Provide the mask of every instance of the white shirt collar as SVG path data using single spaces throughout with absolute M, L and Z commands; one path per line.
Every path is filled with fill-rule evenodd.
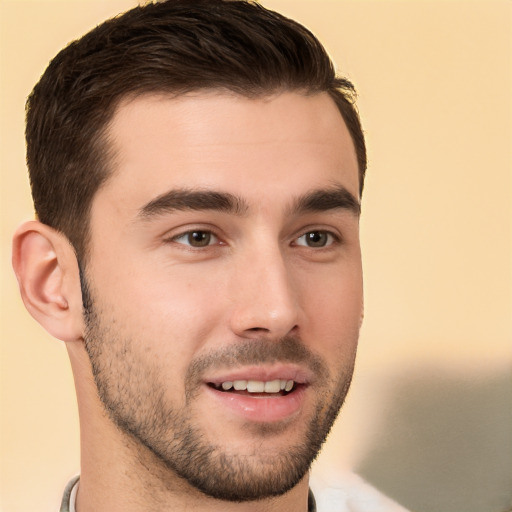
M 70 494 L 69 507 L 69 512 L 76 512 L 76 510 L 75 506 L 77 493 L 79 484 L 79 480 L 77 480 L 73 486 Z

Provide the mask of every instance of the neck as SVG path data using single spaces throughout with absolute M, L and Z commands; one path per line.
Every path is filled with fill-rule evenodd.
M 207 496 L 182 479 L 147 448 L 114 425 L 101 404 L 91 374 L 88 358 L 81 343 L 69 347 L 77 391 L 80 419 L 81 441 L 81 475 L 76 504 L 77 512 L 146 512 L 150 511 L 169 512 L 173 511 L 202 512 L 272 512 L 307 512 L 308 492 L 308 476 L 304 477 L 295 487 L 281 496 L 249 502 L 229 502 Z

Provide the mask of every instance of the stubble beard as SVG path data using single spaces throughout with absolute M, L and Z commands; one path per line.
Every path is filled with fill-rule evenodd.
M 235 502 L 254 501 L 281 495 L 290 490 L 304 478 L 327 436 L 343 403 L 351 382 L 354 360 L 347 363 L 342 374 L 332 379 L 324 362 L 308 350 L 297 337 L 280 340 L 252 340 L 194 360 L 189 367 L 185 384 L 186 394 L 183 407 L 171 405 L 166 397 L 165 376 L 159 367 L 157 361 L 145 359 L 142 352 L 136 350 L 138 343 L 126 336 L 120 337 L 113 330 L 116 321 L 106 321 L 103 315 L 94 309 L 88 288 L 83 280 L 84 315 L 86 324 L 85 347 L 89 356 L 99 397 L 111 420 L 144 451 L 148 450 L 156 461 L 205 495 L 218 499 Z M 304 430 L 302 438 L 296 443 L 270 455 L 255 449 L 253 453 L 240 454 L 229 452 L 220 444 L 212 443 L 195 417 L 193 405 L 198 387 L 199 375 L 207 368 L 228 362 L 243 364 L 274 363 L 278 361 L 306 363 L 318 378 L 317 401 L 316 408 Z M 265 437 L 286 426 L 255 424 L 254 433 L 264 445 Z M 162 485 L 168 486 L 170 481 L 162 480 Z

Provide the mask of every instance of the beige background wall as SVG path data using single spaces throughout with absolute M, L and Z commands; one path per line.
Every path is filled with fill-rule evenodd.
M 300 20 L 321 37 L 342 73 L 353 79 L 360 92 L 359 105 L 368 140 L 370 163 L 364 199 L 362 226 L 365 274 L 366 316 L 354 385 L 344 410 L 317 466 L 321 479 L 351 467 L 391 496 L 417 511 L 499 512 L 512 505 L 512 248 L 511 69 L 512 3 L 506 0 L 433 1 L 267 0 L 262 3 Z M 78 427 L 72 379 L 64 347 L 50 337 L 27 315 L 20 301 L 10 267 L 10 236 L 18 223 L 33 216 L 24 161 L 23 119 L 25 98 L 52 56 L 64 45 L 105 18 L 135 4 L 131 0 L 0 1 L 1 286 L 1 512 L 56 511 L 66 479 L 78 472 Z

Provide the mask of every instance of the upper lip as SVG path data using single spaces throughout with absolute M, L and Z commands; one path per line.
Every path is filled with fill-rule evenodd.
M 292 380 L 298 384 L 309 384 L 314 379 L 311 371 L 301 366 L 290 364 L 279 364 L 270 366 L 245 366 L 214 375 L 209 376 L 203 380 L 211 384 L 221 384 L 224 382 L 232 382 L 236 380 L 251 380 L 267 382 L 279 379 L 282 380 Z

